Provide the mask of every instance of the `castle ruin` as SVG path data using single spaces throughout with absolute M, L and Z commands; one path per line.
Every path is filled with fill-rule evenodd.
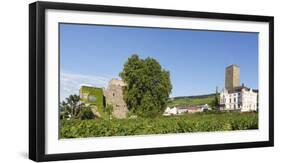
M 117 79 L 111 79 L 108 84 L 108 87 L 105 89 L 93 87 L 86 86 L 82 86 L 80 89 L 80 100 L 93 108 L 92 110 L 95 115 L 99 117 L 101 116 L 100 112 L 104 112 L 106 108 L 107 105 L 112 105 L 113 109 L 112 115 L 116 118 L 126 118 L 128 111 L 127 105 L 126 104 L 123 98 L 123 87 L 127 85 L 121 80 Z
M 127 116 L 128 110 L 127 106 L 123 98 L 123 87 L 127 85 L 121 80 L 116 79 L 112 79 L 109 83 L 107 89 L 104 90 L 104 95 L 106 100 L 106 104 L 108 105 L 112 105 L 113 107 L 113 116 L 117 118 L 124 118 Z

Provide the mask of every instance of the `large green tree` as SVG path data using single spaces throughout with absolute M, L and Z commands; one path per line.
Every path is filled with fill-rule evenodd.
M 145 59 L 141 59 L 138 55 L 135 54 L 128 58 L 127 62 L 124 65 L 123 71 L 120 74 L 120 76 L 127 85 L 124 89 L 124 98 L 131 113 L 136 114 L 143 117 L 154 117 L 158 115 L 162 114 L 167 104 L 168 99 L 172 89 L 172 87 L 170 79 L 170 75 L 169 71 L 162 69 L 161 65 L 154 59 L 149 57 Z

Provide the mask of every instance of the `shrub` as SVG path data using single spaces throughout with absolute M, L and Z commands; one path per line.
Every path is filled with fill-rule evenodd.
M 89 107 L 84 107 L 86 108 L 82 109 L 80 117 L 81 120 L 92 119 L 94 119 L 94 115 L 92 111 Z
M 142 135 L 153 134 L 179 133 L 194 132 L 203 132 L 220 131 L 243 130 L 254 129 L 258 129 L 258 113 L 238 113 L 224 112 L 219 114 L 213 113 L 195 113 L 190 115 L 186 115 L 169 117 L 145 118 L 123 119 L 115 119 L 109 120 L 105 119 L 83 120 L 62 120 L 60 124 L 61 128 L 60 133 L 61 138 L 93 137 L 110 136 Z

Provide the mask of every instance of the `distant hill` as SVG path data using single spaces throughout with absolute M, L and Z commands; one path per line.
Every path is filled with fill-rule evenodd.
M 202 105 L 206 104 L 211 105 L 212 102 L 215 98 L 215 93 L 211 94 L 202 95 L 194 96 L 182 96 L 174 97 L 169 99 L 168 104 L 169 107 L 178 106 L 189 106 L 198 105 Z

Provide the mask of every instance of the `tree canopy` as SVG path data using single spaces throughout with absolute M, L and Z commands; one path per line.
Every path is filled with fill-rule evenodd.
M 158 61 L 154 59 L 149 57 L 144 59 L 139 58 L 139 56 L 135 54 L 128 58 L 128 59 L 124 65 L 123 71 L 119 75 L 126 84 L 126 86 L 124 89 L 124 99 L 131 113 L 136 114 L 140 116 L 147 117 L 153 117 L 163 113 L 167 104 L 168 99 L 172 89 L 172 87 L 170 79 L 170 75 L 169 71 L 162 69 L 162 68 Z

